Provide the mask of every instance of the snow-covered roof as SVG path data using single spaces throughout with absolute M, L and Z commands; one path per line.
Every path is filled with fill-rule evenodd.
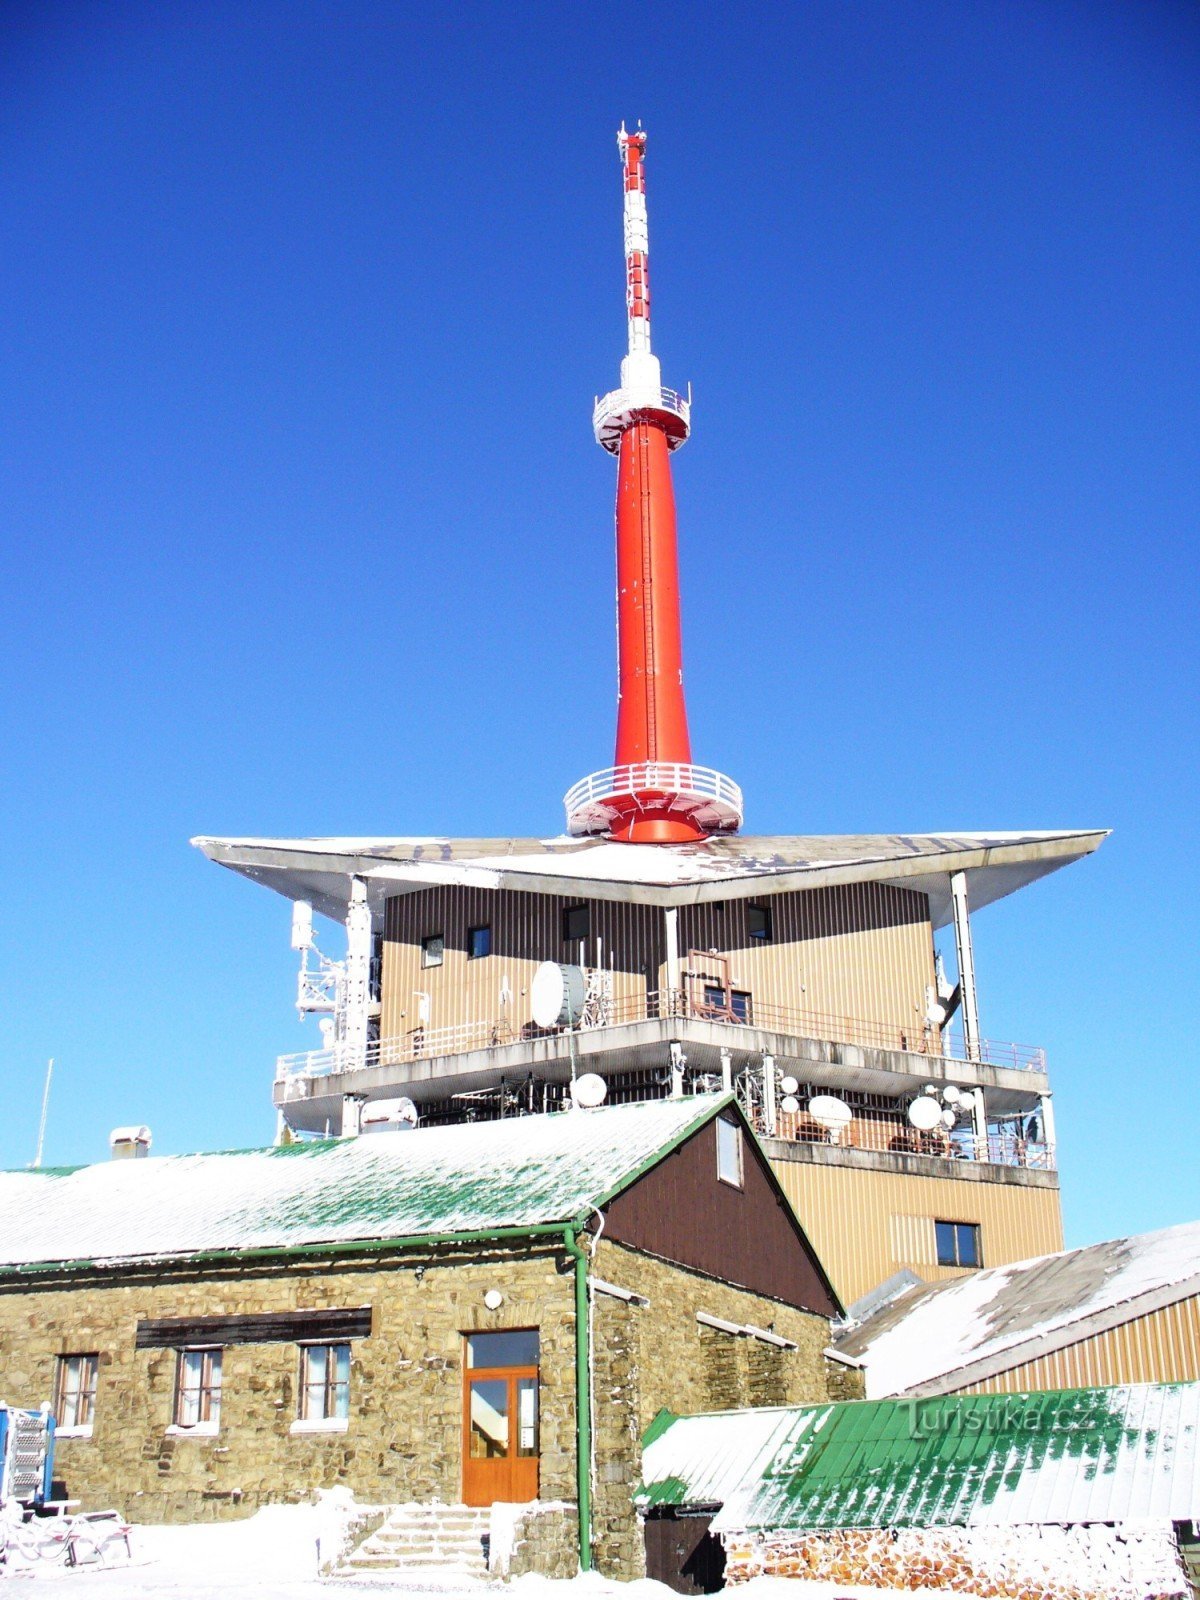
M 935 926 L 950 921 L 948 874 L 967 871 L 971 906 L 980 907 L 1096 850 L 1106 836 L 1103 830 L 822 836 L 721 837 L 690 844 L 631 844 L 571 837 L 474 839 L 361 837 L 278 839 L 197 837 L 191 842 L 212 860 L 296 900 L 309 900 L 324 914 L 344 920 L 350 876 L 363 877 L 374 910 L 388 897 L 426 887 L 452 884 L 672 905 L 861 882 L 895 883 L 929 894 Z
M 1200 1222 L 1194 1222 L 978 1272 L 952 1282 L 909 1289 L 837 1339 L 838 1352 L 865 1363 L 868 1396 L 949 1393 L 1200 1292 Z
M 621 1190 L 732 1100 L 720 1094 L 426 1129 L 256 1150 L 108 1162 L 81 1168 L 0 1173 L 0 1274 L 68 1264 L 113 1264 L 185 1258 L 212 1252 L 269 1253 L 358 1241 L 442 1238 L 574 1222 Z
M 717 1506 L 712 1528 L 717 1532 L 874 1528 L 1191 1521 L 1200 1518 L 1200 1383 L 1036 1392 L 1019 1395 L 972 1394 L 921 1400 L 864 1401 L 658 1419 L 646 1437 L 640 1505 Z

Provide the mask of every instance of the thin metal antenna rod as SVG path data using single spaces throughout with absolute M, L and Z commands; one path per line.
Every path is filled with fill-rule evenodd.
M 34 1169 L 40 1168 L 42 1160 L 48 1111 L 48 1106 L 54 1063 L 54 1059 L 50 1058 L 47 1068 L 44 1086 L 36 1154 L 32 1165 Z

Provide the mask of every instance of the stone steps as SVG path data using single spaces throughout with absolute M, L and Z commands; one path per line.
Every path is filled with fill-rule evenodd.
M 454 1582 L 485 1583 L 489 1575 L 483 1545 L 490 1526 L 489 1510 L 438 1504 L 427 1506 L 403 1506 L 392 1511 L 378 1530 L 368 1536 L 331 1574 L 339 1578 L 372 1573 L 410 1574 L 414 1579 Z

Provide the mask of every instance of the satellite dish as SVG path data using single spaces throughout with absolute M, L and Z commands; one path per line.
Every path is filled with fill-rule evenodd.
M 835 1134 L 843 1130 L 853 1119 L 853 1113 L 850 1107 L 838 1097 L 823 1094 L 813 1097 L 808 1103 L 807 1112 L 812 1118 Z
M 952 1106 L 960 1103 L 962 1099 L 962 1093 L 955 1085 L 949 1084 L 942 1090 L 942 1097 L 947 1106 Z
M 930 1131 L 942 1123 L 942 1110 L 933 1098 L 922 1096 L 914 1100 L 910 1105 L 908 1111 L 908 1119 L 911 1125 L 921 1131 Z
M 795 1096 L 799 1088 L 799 1082 L 794 1076 L 786 1075 L 781 1078 L 779 1082 L 779 1088 L 781 1093 L 786 1096 Z
M 927 1084 L 924 1088 L 923 1092 L 927 1095 L 932 1096 L 937 1096 L 939 1093 L 939 1086 L 936 1084 Z
M 598 1074 L 589 1072 L 581 1075 L 571 1083 L 571 1097 L 577 1107 L 584 1109 L 589 1109 L 601 1106 L 607 1095 L 607 1084 L 604 1078 Z
M 958 1118 L 952 1109 L 948 1108 L 941 1113 L 941 1123 L 947 1130 L 954 1129 Z
M 538 1027 L 547 1028 L 579 1024 L 586 1000 L 586 984 L 581 967 L 543 961 L 537 968 L 530 987 L 530 1002 L 532 1019 Z
M 781 1099 L 779 1109 L 784 1113 L 790 1115 L 798 1112 L 800 1104 L 798 1099 L 792 1094 L 787 1094 Z
M 362 1107 L 359 1126 L 361 1133 L 369 1133 L 410 1131 L 417 1126 L 419 1114 L 413 1101 L 407 1097 L 377 1099 Z

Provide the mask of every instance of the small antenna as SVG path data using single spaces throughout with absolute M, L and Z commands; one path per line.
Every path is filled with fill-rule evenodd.
M 41 1167 L 48 1110 L 48 1106 L 54 1063 L 54 1059 L 50 1058 L 46 1071 L 36 1152 L 32 1167 L 36 1169 Z

